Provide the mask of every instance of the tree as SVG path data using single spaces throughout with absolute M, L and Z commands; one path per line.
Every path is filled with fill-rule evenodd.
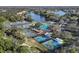
M 0 46 L 1 50 L 0 51 L 4 51 L 3 52 L 8 50 L 12 51 L 13 46 L 13 42 L 11 38 L 9 37 L 4 36 L 4 34 L 1 30 L 0 35 Z
M 1 22 L 0 25 L 0 30 L 2 30 L 3 26 Z
M 79 26 L 79 19 L 77 19 L 78 24 Z
M 61 32 L 63 33 L 61 34 L 63 38 L 70 39 L 72 39 L 72 33 L 67 31 L 63 31 L 65 32 Z
M 0 46 L 0 53 L 3 53 L 4 52 L 3 47 Z
M 4 43 L 5 41 L 5 46 L 6 50 L 11 50 L 13 46 L 13 42 L 12 39 L 8 38 L 9 39 L 5 39 Z
M 74 41 L 72 40 L 73 38 L 72 33 L 67 31 L 61 33 L 61 38 L 63 38 L 65 43 L 69 45 L 70 44 Z
M 16 21 L 16 17 L 14 16 L 9 16 L 9 21 L 14 22 Z
M 39 49 L 35 47 L 31 47 L 30 49 L 32 53 L 37 53 L 41 52 L 40 49 Z
M 23 20 L 27 21 L 32 22 L 32 18 L 30 15 L 28 16 Z
M 77 53 L 77 51 L 78 53 L 77 48 L 72 48 L 68 51 L 71 53 Z
M 60 37 L 61 31 L 61 26 L 57 24 L 55 25 L 54 25 L 52 29 L 53 31 L 53 36 L 56 37 Z
M 2 15 L 0 18 L 0 23 L 4 23 L 2 22 L 6 21 L 6 17 L 5 19 Z
M 21 46 L 17 48 L 16 51 L 20 53 L 29 53 L 30 52 L 28 47 L 26 46 Z
M 4 47 L 0 49 L 4 49 L 5 45 L 3 44 L 5 43 L 3 38 L 4 36 L 4 35 L 3 31 L 0 31 L 0 47 Z
M 0 46 L 2 46 L 5 51 L 7 50 L 11 50 L 13 46 L 13 43 L 11 39 L 9 38 L 2 38 L 4 37 L 0 38 Z
M 4 28 L 3 27 L 3 22 L 6 21 L 6 17 L 5 19 L 2 15 L 0 18 L 0 29 Z

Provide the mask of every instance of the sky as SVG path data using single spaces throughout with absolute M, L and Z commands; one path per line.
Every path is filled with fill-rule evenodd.
M 0 0 L 0 6 L 63 6 L 61 5 L 68 6 L 75 6 L 79 5 L 79 1 L 77 0 Z

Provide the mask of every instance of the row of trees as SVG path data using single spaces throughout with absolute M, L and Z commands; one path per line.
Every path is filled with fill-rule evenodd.
M 13 43 L 11 38 L 10 37 L 6 37 L 4 32 L 1 30 L 0 31 L 0 51 L 1 53 L 5 52 L 9 52 L 13 50 Z
M 20 8 L 12 8 L 10 9 L 6 8 L 6 10 L 5 8 L 6 12 L 0 12 L 0 16 L 5 17 L 3 18 L 7 18 L 5 19 L 12 22 L 20 21 L 23 21 L 24 20 L 27 13 L 28 13 L 28 9 Z M 17 15 L 17 13 L 24 11 L 25 9 L 26 13 L 24 13 L 21 15 Z
M 0 19 L 0 30 L 3 29 L 3 24 L 7 19 L 5 17 L 1 16 Z
M 39 44 L 40 43 L 35 43 L 37 42 L 33 39 L 32 38 L 28 38 L 27 35 L 26 37 L 24 33 L 23 35 L 23 32 L 19 29 L 14 29 L 12 30 L 8 30 L 4 33 L 6 33 L 6 35 L 14 37 L 13 38 L 14 46 L 13 51 L 14 49 L 14 52 L 24 53 L 28 52 L 32 53 L 30 52 L 42 52 L 46 51 L 46 48 Z M 14 40 L 15 40 L 15 41 L 14 42 Z M 34 40 L 34 41 L 33 42 L 33 40 Z

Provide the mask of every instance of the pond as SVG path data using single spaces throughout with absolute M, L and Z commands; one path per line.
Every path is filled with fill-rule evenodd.
M 28 14 L 32 17 L 33 21 L 40 22 L 45 22 L 45 17 L 39 15 L 34 13 L 35 12 L 31 12 Z
M 60 10 L 60 11 L 53 12 L 57 15 L 62 16 L 66 14 L 65 12 Z

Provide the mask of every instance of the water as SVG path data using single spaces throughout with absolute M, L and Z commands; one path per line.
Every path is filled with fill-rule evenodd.
M 44 17 L 34 13 L 35 12 L 31 12 L 27 15 L 30 16 L 31 16 L 33 21 L 40 22 L 45 22 L 45 18 Z M 23 30 L 28 37 L 32 37 L 37 35 L 30 30 L 26 29 L 25 29 Z
M 35 12 L 31 12 L 28 14 L 32 17 L 33 21 L 40 22 L 45 22 L 45 17 L 39 15 L 34 13 Z M 65 12 L 60 10 L 61 11 L 54 12 L 55 14 L 61 16 L 65 15 Z
M 64 12 L 60 10 L 60 11 L 55 12 L 55 14 L 61 16 L 65 15 L 65 12 Z
M 33 21 L 40 22 L 45 22 L 45 17 L 39 15 L 32 12 L 31 12 L 28 14 L 32 17 Z

